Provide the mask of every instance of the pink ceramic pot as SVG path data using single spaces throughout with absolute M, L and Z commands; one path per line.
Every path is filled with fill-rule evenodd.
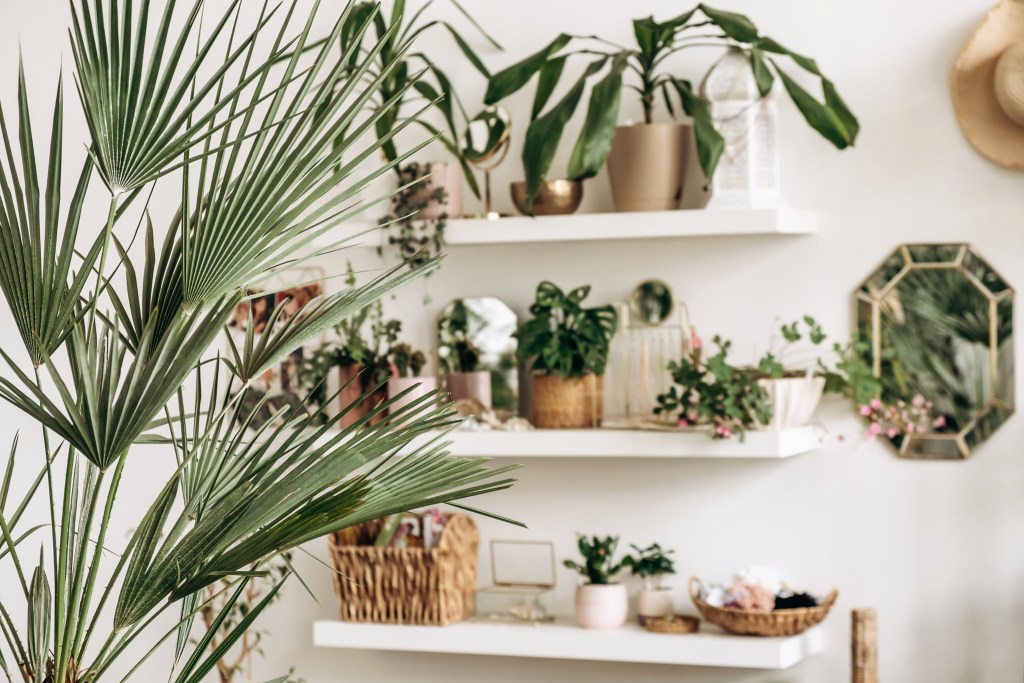
M 430 177 L 422 182 L 420 188 L 414 192 L 415 201 L 423 201 L 436 187 L 443 187 L 447 196 L 446 202 L 440 204 L 432 202 L 418 213 L 417 218 L 426 220 L 438 218 L 444 212 L 449 219 L 460 218 L 463 212 L 463 184 L 464 178 L 461 166 L 454 162 L 430 162 Z
M 575 597 L 575 613 L 577 622 L 581 627 L 589 629 L 614 629 L 623 626 L 626 622 L 628 611 L 628 598 L 625 585 L 618 583 L 604 585 L 586 584 L 577 587 Z
M 456 372 L 448 373 L 445 379 L 447 389 L 453 401 L 466 400 L 475 400 L 481 403 L 489 411 L 492 407 L 492 398 L 491 375 L 489 371 L 476 371 L 472 372 Z
M 394 412 L 423 396 L 436 390 L 437 384 L 435 377 L 393 377 L 388 380 L 387 389 L 388 397 L 393 398 L 405 391 L 411 389 L 408 394 L 393 402 L 389 408 L 389 412 Z

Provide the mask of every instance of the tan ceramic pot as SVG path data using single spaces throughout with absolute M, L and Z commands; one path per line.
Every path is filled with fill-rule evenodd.
M 533 212 L 535 216 L 572 214 L 579 208 L 583 195 L 583 180 L 557 179 L 543 182 L 533 204 Z M 519 181 L 511 184 L 510 189 L 514 205 L 519 212 L 525 215 L 529 215 L 526 209 L 526 189 L 525 182 Z
M 690 124 L 654 123 L 617 127 L 607 162 L 614 203 L 617 211 L 657 211 L 678 209 L 681 199 L 690 134 Z
M 407 390 L 409 393 L 393 401 L 389 407 L 389 413 L 394 413 L 425 395 L 437 390 L 437 382 L 434 377 L 418 376 L 411 377 L 393 377 L 388 381 L 387 388 L 388 397 L 394 399 Z
M 592 428 L 600 426 L 603 409 L 603 377 L 594 375 L 587 375 L 583 377 L 563 379 L 553 375 L 535 374 L 533 378 L 533 422 L 536 427 L 553 429 Z
M 412 203 L 422 203 L 438 187 L 444 188 L 447 197 L 445 202 L 441 203 L 431 202 L 417 214 L 417 218 L 425 220 L 437 218 L 443 214 L 452 219 L 461 217 L 463 213 L 463 184 L 464 178 L 461 166 L 454 162 L 430 162 L 430 177 L 423 181 L 413 194 Z
M 387 399 L 386 392 L 382 389 L 360 400 L 364 391 L 363 385 L 359 374 L 365 369 L 360 365 L 340 366 L 339 371 L 340 386 L 342 387 L 338 398 L 340 411 L 346 411 L 351 405 L 351 409 L 340 418 L 339 424 L 342 429 L 352 426 L 372 411 L 374 407 Z M 385 417 L 382 412 L 371 419 L 370 424 L 377 424 Z
M 447 374 L 445 378 L 446 387 L 453 401 L 472 400 L 478 401 L 485 409 L 490 410 L 492 406 L 492 398 L 491 375 L 490 371 L 476 371 L 472 372 L 452 372 Z

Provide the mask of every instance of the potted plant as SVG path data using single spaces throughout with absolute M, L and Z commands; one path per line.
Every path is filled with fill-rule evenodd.
M 860 354 L 867 349 L 855 339 L 845 345 L 834 343 L 830 347 L 825 344 L 828 338 L 821 325 L 812 316 L 806 315 L 800 320 L 780 326 L 779 331 L 784 343 L 778 348 L 773 342 L 772 347 L 758 362 L 759 382 L 767 393 L 772 406 L 772 418 L 763 426 L 769 429 L 778 430 L 802 426 L 810 421 L 824 393 L 834 393 L 849 397 L 862 406 L 878 394 L 880 383 Z
M 589 80 L 595 79 L 582 128 L 573 148 L 566 175 L 571 181 L 595 177 L 607 160 L 617 210 L 660 210 L 677 208 L 681 194 L 685 144 L 690 135 L 682 116 L 689 116 L 703 174 L 711 180 L 725 144 L 714 124 L 707 97 L 668 62 L 667 58 L 686 49 L 711 46 L 744 52 L 762 97 L 771 92 L 777 77 L 809 124 L 840 150 L 854 143 L 860 126 L 830 81 L 823 76 L 814 60 L 788 49 L 760 32 L 746 16 L 700 5 L 674 18 L 659 22 L 650 16 L 632 21 L 635 44 L 627 48 L 599 38 L 561 34 L 541 50 L 490 77 L 484 103 L 495 104 L 518 90 L 539 74 L 522 156 L 525 177 L 524 204 L 528 212 L 543 188 L 568 121 L 582 101 Z M 617 126 L 623 87 L 638 94 L 645 122 L 632 126 Z M 547 104 L 564 72 L 568 58 L 587 58 L 587 66 L 563 97 L 548 108 Z M 802 87 L 777 62 L 780 57 L 789 57 L 797 66 L 820 80 L 824 97 L 820 101 Z M 657 122 L 654 113 L 660 98 L 671 121 Z
M 382 302 L 376 300 L 333 327 L 337 340 L 321 345 L 303 364 L 301 385 L 310 391 L 309 401 L 322 406 L 327 399 L 326 377 L 334 368 L 338 368 L 340 387 L 338 398 L 339 409 L 345 412 L 340 419 L 341 428 L 351 426 L 371 414 L 370 425 L 383 421 L 384 414 L 373 409 L 387 399 L 386 385 L 393 373 L 388 356 L 391 345 L 396 341 L 401 330 L 401 321 L 384 319 Z M 356 287 L 355 272 L 349 262 L 345 282 L 349 288 Z
M 700 347 L 689 356 L 668 365 L 674 384 L 667 392 L 657 396 L 658 406 L 653 409 L 656 415 L 671 417 L 678 426 L 684 428 L 710 428 L 713 439 L 727 439 L 735 436 L 743 440 L 746 430 L 770 423 L 772 407 L 767 393 L 760 383 L 760 373 L 754 368 L 735 367 L 728 362 L 728 353 L 732 343 L 716 335 L 713 340 L 718 352 L 706 359 Z
M 453 302 L 448 313 L 439 321 L 439 355 L 444 377 L 444 384 L 453 401 L 466 400 L 478 401 L 485 409 L 491 409 L 493 405 L 492 392 L 492 376 L 489 370 L 480 368 L 481 360 L 480 350 L 473 341 L 471 330 L 474 324 L 473 316 L 477 315 L 460 299 Z
M 553 283 L 545 281 L 538 285 L 535 301 L 529 309 L 533 318 L 521 325 L 516 334 L 519 343 L 517 354 L 522 363 L 532 363 L 533 391 L 533 422 L 539 428 L 583 428 L 600 426 L 602 412 L 603 392 L 602 377 L 607 363 L 610 342 L 617 327 L 617 313 L 612 306 L 585 308 L 581 305 L 590 292 L 590 285 L 578 287 L 567 294 Z
M 423 396 L 436 391 L 437 387 L 436 378 L 421 375 L 426 362 L 425 354 L 421 351 L 415 350 L 408 344 L 403 342 L 392 345 L 389 351 L 390 362 L 393 372 L 387 384 L 387 395 L 392 400 L 389 410 L 396 411 Z
M 411 162 L 399 168 L 399 190 L 392 196 L 390 213 L 379 219 L 378 224 L 384 229 L 388 244 L 396 248 L 398 257 L 412 269 L 419 268 L 440 253 L 445 244 L 444 234 L 448 219 L 450 185 L 433 180 L 429 184 L 417 183 L 420 179 L 430 176 L 436 164 Z M 383 244 L 377 250 L 379 255 L 383 256 L 384 250 Z
M 675 551 L 663 550 L 659 544 L 653 543 L 644 549 L 632 544 L 631 547 L 636 554 L 628 556 L 623 560 L 623 566 L 630 568 L 632 575 L 640 577 L 643 581 L 643 587 L 638 594 L 637 607 L 638 619 L 642 626 L 649 618 L 672 617 L 675 613 L 674 604 L 671 587 L 661 585 L 663 576 L 675 574 L 674 562 L 670 556 Z
M 379 92 L 367 101 L 367 107 L 386 160 L 397 163 L 399 195 L 394 203 L 395 211 L 409 209 L 417 213 L 414 218 L 407 213 L 395 213 L 400 220 L 390 236 L 399 238 L 400 256 L 407 258 L 410 226 L 402 223 L 407 219 L 419 221 L 413 232 L 435 232 L 424 241 L 443 244 L 444 220 L 462 216 L 464 180 L 478 199 L 481 195 L 470 162 L 493 151 L 489 148 L 477 149 L 460 143 L 471 120 L 449 77 L 438 65 L 440 61 L 419 48 L 410 49 L 413 42 L 434 29 L 445 29 L 467 62 L 486 79 L 491 75 L 480 58 L 463 37 L 467 32 L 446 21 L 431 17 L 426 6 L 416 12 L 406 12 L 405 0 L 394 0 L 389 13 L 380 12 L 376 2 L 357 2 L 340 30 L 339 40 L 342 51 L 355 47 L 357 53 L 368 52 L 376 71 L 384 76 Z M 410 123 L 423 127 L 441 143 L 451 156 L 451 160 L 436 160 L 425 164 L 405 163 L 406 159 L 424 147 L 424 142 L 404 153 L 398 150 L 394 134 Z M 476 33 L 495 49 L 504 49 L 472 17 L 457 0 L 449 0 Z M 420 116 L 424 107 L 434 104 L 441 115 L 438 126 Z M 363 120 L 357 120 L 339 130 L 338 139 L 346 139 Z M 371 14 L 375 16 L 372 30 L 363 32 L 360 28 Z M 378 44 L 384 44 L 378 51 L 369 49 Z M 420 267 L 422 260 L 415 260 L 412 267 Z
M 584 561 L 582 565 L 570 559 L 564 560 L 564 566 L 578 573 L 584 581 L 576 587 L 575 600 L 575 616 L 578 624 L 584 628 L 593 629 L 611 629 L 621 627 L 626 621 L 628 610 L 628 597 L 624 584 L 610 581 L 623 567 L 623 563 L 615 561 L 614 557 L 619 540 L 617 536 L 602 537 L 577 535 L 577 547 Z

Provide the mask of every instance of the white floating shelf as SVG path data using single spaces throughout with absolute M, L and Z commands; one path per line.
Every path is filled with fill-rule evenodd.
M 664 238 L 758 235 L 810 234 L 818 231 L 817 213 L 786 208 L 772 209 L 733 209 L 583 214 L 532 218 L 523 216 L 501 218 L 496 220 L 478 219 L 452 220 L 446 229 L 445 238 L 449 245 L 473 245 Z
M 820 630 L 816 628 L 794 637 L 768 638 L 735 636 L 702 627 L 702 632 L 684 635 L 648 633 L 639 627 L 631 625 L 608 631 L 584 630 L 566 620 L 553 624 L 537 626 L 486 622 L 465 622 L 445 627 L 361 624 L 322 619 L 314 623 L 314 644 L 319 647 L 412 652 L 620 662 L 778 670 L 786 669 L 821 651 L 824 639 Z
M 603 429 L 571 430 L 537 430 L 517 432 L 493 431 L 482 432 L 456 431 L 449 434 L 452 455 L 465 456 L 526 458 L 752 458 L 783 459 L 816 450 L 821 444 L 824 434 L 819 427 L 809 426 L 776 432 L 747 432 L 742 442 L 737 439 L 713 440 L 706 432 L 688 432 Z
M 533 243 L 703 237 L 801 235 L 817 233 L 819 216 L 815 212 L 789 208 L 769 209 L 709 209 L 648 212 L 580 213 L 570 215 L 537 217 L 515 216 L 496 219 L 453 219 L 448 222 L 445 232 L 445 240 L 449 246 L 470 245 L 525 244 Z M 383 241 L 382 236 L 368 234 L 358 239 L 359 247 L 376 248 Z M 340 229 L 356 233 L 371 227 L 370 223 L 351 222 Z M 341 238 L 333 233 L 318 238 L 317 244 L 329 243 Z

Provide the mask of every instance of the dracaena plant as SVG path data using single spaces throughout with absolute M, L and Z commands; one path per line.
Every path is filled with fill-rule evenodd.
M 722 11 L 701 4 L 672 19 L 658 21 L 651 17 L 632 20 L 634 46 L 621 46 L 594 36 L 559 35 L 544 48 L 490 77 L 484 103 L 493 105 L 521 89 L 537 74 L 537 84 L 522 154 L 529 207 L 547 176 L 566 126 L 585 96 L 589 81 L 593 81 L 585 118 L 570 157 L 566 176 L 577 180 L 593 177 L 600 171 L 611 149 L 624 88 L 638 97 L 647 123 L 652 123 L 659 101 L 672 118 L 684 114 L 692 117 L 699 161 L 706 177 L 711 179 L 724 148 L 724 140 L 716 129 L 705 93 L 680 74 L 674 55 L 696 46 L 741 49 L 747 56 L 761 96 L 769 94 L 777 77 L 810 126 L 841 150 L 853 144 L 860 126 L 830 80 L 824 76 L 813 59 L 792 51 L 760 32 L 745 15 Z M 779 63 L 785 57 L 821 82 L 822 95 L 820 100 L 803 88 Z M 548 107 L 570 58 L 587 60 L 585 68 L 560 99 Z
M 0 587 L 0 665 L 9 680 L 68 683 L 139 680 L 139 667 L 168 643 L 167 680 L 201 682 L 275 598 L 286 576 L 282 574 L 242 618 L 225 628 L 250 583 L 284 552 L 336 529 L 417 507 L 488 493 L 511 485 L 504 470 L 489 470 L 479 460 L 453 460 L 436 438 L 419 447 L 410 442 L 452 424 L 452 412 L 429 397 L 341 431 L 321 412 L 266 421 L 257 431 L 247 428 L 256 412 L 242 409 L 243 389 L 292 351 L 414 277 L 396 267 L 365 285 L 314 299 L 283 321 L 276 310 L 258 339 L 252 331 L 223 358 L 209 351 L 250 287 L 272 279 L 276 271 L 339 245 L 312 243 L 352 213 L 357 192 L 403 159 L 402 155 L 363 176 L 352 172 L 363 159 L 376 158 L 390 135 L 366 135 L 395 102 L 365 113 L 391 71 L 369 72 L 392 32 L 358 54 L 306 49 L 313 20 L 331 13 L 333 46 L 352 16 L 352 7 L 322 10 L 316 2 L 308 14 L 235 0 L 219 15 L 195 1 L 71 0 L 74 76 L 91 137 L 72 197 L 63 196 L 65 102 L 59 84 L 48 126 L 31 115 L 26 77 L 19 78 L 16 117 L 0 114 L 0 286 L 26 350 L 4 349 L 0 399 L 38 423 L 45 447 L 32 455 L 38 476 L 25 483 L 15 473 L 16 442 L 0 479 L 0 557 L 16 579 Z M 153 452 L 138 454 L 140 443 L 163 451 L 175 469 L 146 510 L 117 499 L 123 478 L 152 471 Z M 181 201 L 176 213 L 150 216 L 137 201 L 156 184 L 170 188 Z M 87 209 L 91 194 L 105 195 L 110 205 L 97 238 L 85 237 L 96 220 Z M 117 519 L 139 520 L 124 544 L 109 532 Z M 47 508 L 46 523 L 29 527 L 26 510 Z M 257 18 L 249 34 L 236 28 L 241 14 Z M 143 246 L 134 248 L 131 234 L 145 218 Z M 372 14 L 357 31 L 373 26 Z M 160 241 L 154 222 L 167 232 Z

